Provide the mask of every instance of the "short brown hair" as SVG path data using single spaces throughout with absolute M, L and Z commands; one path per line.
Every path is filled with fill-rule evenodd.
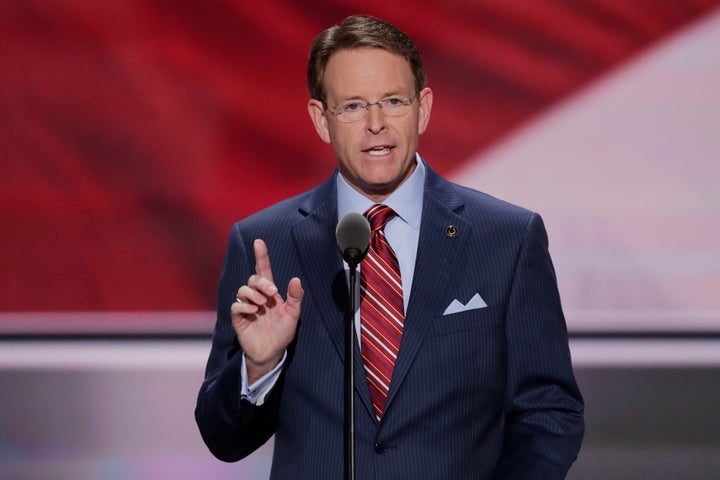
M 408 61 L 415 78 L 416 96 L 425 86 L 426 77 L 419 52 L 407 35 L 388 22 L 370 16 L 356 15 L 348 17 L 341 23 L 328 28 L 315 37 L 310 50 L 307 73 L 308 85 L 309 92 L 311 97 L 325 104 L 326 98 L 322 78 L 328 62 L 333 53 L 342 50 L 368 47 L 383 49 L 401 56 Z

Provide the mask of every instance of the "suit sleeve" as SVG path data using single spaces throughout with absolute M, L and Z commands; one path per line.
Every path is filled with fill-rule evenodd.
M 217 303 L 217 321 L 213 335 L 212 346 L 205 373 L 205 378 L 198 395 L 195 417 L 203 439 L 210 450 L 218 459 L 229 462 L 240 460 L 264 444 L 274 433 L 279 403 L 284 377 L 282 372 L 262 405 L 257 406 L 241 398 L 242 354 L 231 322 L 230 307 L 235 298 L 237 290 L 252 273 L 246 246 L 243 241 L 237 223 L 231 232 L 220 281 Z
M 536 213 L 529 220 L 517 258 L 506 315 L 507 367 L 508 376 L 507 381 L 505 418 L 506 426 L 502 454 L 493 476 L 494 480 L 528 480 L 563 479 L 578 454 L 584 433 L 583 400 L 574 378 L 568 344 L 566 325 L 562 311 L 555 274 L 548 250 L 547 235 L 542 220 Z

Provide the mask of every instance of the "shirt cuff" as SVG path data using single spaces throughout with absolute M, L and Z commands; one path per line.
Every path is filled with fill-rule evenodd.
M 241 377 L 241 398 L 257 406 L 261 406 L 264 402 L 266 397 L 277 381 L 279 377 L 287 355 L 287 351 L 285 351 L 281 360 L 272 370 L 249 386 L 248 383 L 248 376 L 246 362 L 246 358 L 244 352 L 242 356 Z

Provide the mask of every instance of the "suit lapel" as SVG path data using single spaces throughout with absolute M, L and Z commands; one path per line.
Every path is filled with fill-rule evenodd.
M 348 302 L 347 281 L 341 256 L 338 250 L 335 234 L 337 223 L 337 196 L 335 182 L 335 173 L 331 178 L 310 195 L 308 199 L 299 207 L 303 218 L 292 227 L 291 234 L 296 246 L 305 278 L 301 279 L 314 304 L 341 362 L 345 356 L 344 329 L 345 313 Z M 365 409 L 372 414 L 373 410 L 371 399 L 358 342 L 355 342 L 354 365 L 355 388 Z
M 340 355 L 343 351 L 343 312 L 342 305 L 338 305 L 338 299 L 334 284 L 336 278 L 342 270 L 342 262 L 335 239 L 335 226 L 337 222 L 337 207 L 334 178 L 331 178 L 311 194 L 300 206 L 301 220 L 293 225 L 291 232 L 298 254 L 304 276 L 302 280 L 306 289 L 329 333 L 332 342 Z
M 423 209 L 414 277 L 399 353 L 395 366 L 385 409 L 391 410 L 390 406 L 394 397 L 401 386 L 430 329 L 434 318 L 442 314 L 444 306 L 438 302 L 438 298 L 445 298 L 443 293 L 448 283 L 447 279 L 454 269 L 471 233 L 471 224 L 463 219 L 457 212 L 462 203 L 455 187 L 437 175 L 428 166 L 423 203 Z M 452 226 L 456 228 L 457 235 L 453 237 L 453 231 L 447 229 Z

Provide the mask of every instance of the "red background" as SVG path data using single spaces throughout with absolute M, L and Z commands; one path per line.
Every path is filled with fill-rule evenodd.
M 212 310 L 227 234 L 232 223 L 263 207 L 315 185 L 328 177 L 335 164 L 332 149 L 317 138 L 306 112 L 305 63 L 310 42 L 319 31 L 353 13 L 367 13 L 386 18 L 411 35 L 422 54 L 436 101 L 429 130 L 421 139 L 420 150 L 434 168 L 445 175 L 534 116 L 717 5 L 720 0 L 627 0 L 429 1 L 236 1 L 190 2 L 134 0 L 81 1 L 2 0 L 0 12 L 0 310 L 7 312 Z

